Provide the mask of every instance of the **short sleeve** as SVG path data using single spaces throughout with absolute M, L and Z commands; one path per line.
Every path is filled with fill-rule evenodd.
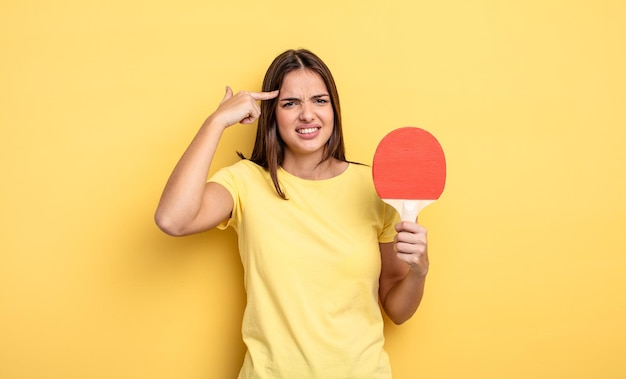
M 235 172 L 234 166 L 231 166 L 220 169 L 209 178 L 208 182 L 216 183 L 224 187 L 230 194 L 233 200 L 233 210 L 231 216 L 217 225 L 217 229 L 223 230 L 230 226 L 237 230 L 237 226 L 240 214 L 241 214 L 241 208 L 240 189 L 241 187 Z
M 400 222 L 400 216 L 394 208 L 388 204 L 383 202 L 383 207 L 382 205 L 383 213 L 383 227 L 379 236 L 379 242 L 382 243 L 393 242 L 394 238 L 396 234 L 395 225 Z

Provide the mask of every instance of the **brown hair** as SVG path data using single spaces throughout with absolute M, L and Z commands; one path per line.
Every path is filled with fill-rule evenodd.
M 286 74 L 294 70 L 307 69 L 319 74 L 327 87 L 334 113 L 334 126 L 333 131 L 325 147 L 321 163 L 330 158 L 334 158 L 346 162 L 340 110 L 339 97 L 334 79 L 329 69 L 321 59 L 309 50 L 300 49 L 298 50 L 287 50 L 275 58 L 266 72 L 262 87 L 262 91 L 268 92 L 280 89 Z M 287 199 L 277 179 L 277 171 L 284 161 L 285 144 L 278 133 L 275 112 L 279 99 L 275 98 L 270 100 L 263 100 L 260 105 L 261 113 L 258 123 L 255 143 L 250 160 L 268 170 L 278 195 L 284 199 Z M 242 154 L 238 153 L 241 158 L 245 158 Z

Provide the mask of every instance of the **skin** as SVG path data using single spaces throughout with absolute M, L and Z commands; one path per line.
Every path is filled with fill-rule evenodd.
M 286 145 L 283 169 L 297 176 L 307 179 L 324 179 L 336 176 L 347 168 L 348 163 L 334 159 L 329 160 L 320 165 L 322 158 L 324 146 L 332 134 L 334 122 L 334 113 L 326 86 L 322 79 L 318 74 L 308 70 L 295 70 L 285 76 L 280 92 L 276 115 L 279 134 Z M 310 133 L 300 133 L 309 130 L 314 132 Z
M 303 68 L 286 74 L 280 91 L 266 92 L 250 92 L 242 91 L 235 94 L 228 86 L 223 99 L 217 108 L 205 121 L 174 169 L 166 185 L 155 214 L 156 224 L 166 233 L 173 236 L 183 236 L 210 230 L 229 217 L 233 209 L 233 199 L 225 188 L 215 183 L 206 183 L 206 178 L 221 136 L 225 129 L 235 124 L 252 124 L 260 117 L 258 101 L 278 98 L 276 117 L 280 135 L 286 145 L 283 169 L 296 176 L 311 180 L 331 178 L 340 174 L 348 167 L 348 163 L 332 158 L 320 163 L 324 147 L 330 136 L 334 126 L 334 114 L 326 86 L 318 74 Z M 416 223 L 403 221 L 396 226 L 397 235 L 394 242 L 380 244 L 382 267 L 380 277 L 379 295 L 381 304 L 386 313 L 395 324 L 402 324 L 414 314 L 422 299 L 425 280 L 429 268 L 426 229 Z

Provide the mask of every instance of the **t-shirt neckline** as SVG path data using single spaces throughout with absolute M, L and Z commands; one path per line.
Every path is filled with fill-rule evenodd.
M 321 179 L 307 179 L 299 177 L 287 171 L 281 166 L 278 167 L 278 172 L 283 175 L 287 178 L 290 178 L 294 180 L 309 183 L 327 183 L 333 181 L 338 180 L 347 175 L 347 173 L 352 169 L 353 164 L 349 162 L 345 170 L 337 175 L 329 178 Z

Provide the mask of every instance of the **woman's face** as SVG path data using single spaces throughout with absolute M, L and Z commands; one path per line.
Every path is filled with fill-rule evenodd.
M 300 69 L 287 73 L 280 89 L 276 111 L 276 119 L 279 133 L 286 146 L 285 157 L 291 156 L 319 155 L 321 159 L 325 145 L 331 136 L 334 128 L 334 113 L 329 93 L 321 76 L 315 72 L 307 69 Z

